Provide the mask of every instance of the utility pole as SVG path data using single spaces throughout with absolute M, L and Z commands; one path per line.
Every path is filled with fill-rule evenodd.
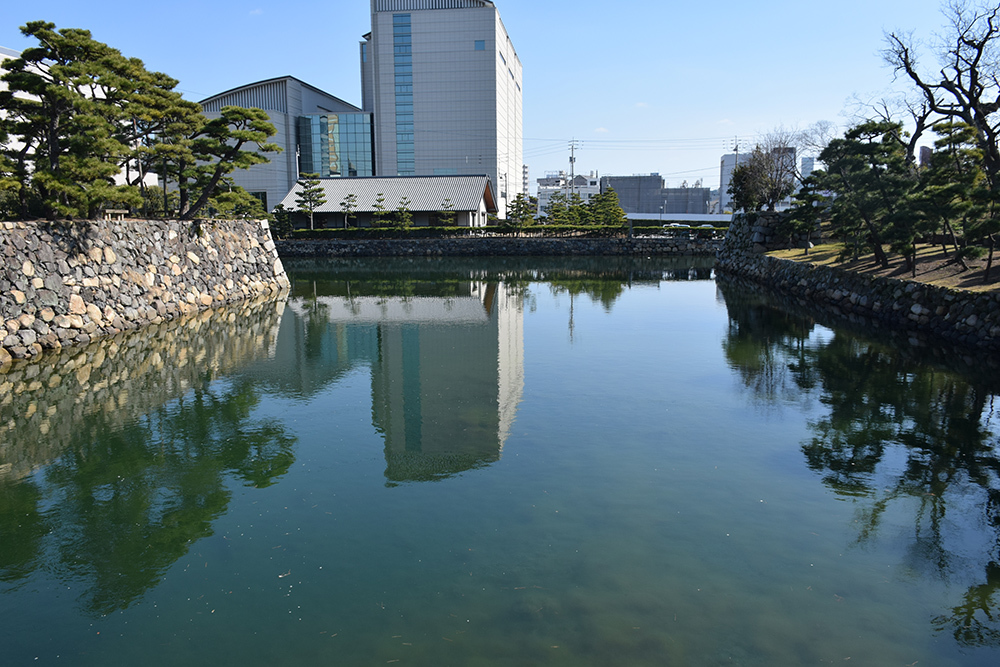
M 575 150 L 581 142 L 573 139 L 569 142 L 569 146 L 571 154 L 569 159 L 570 167 L 570 190 L 571 196 L 575 191 Z
M 735 157 L 733 165 L 733 169 L 739 166 L 739 151 L 741 143 L 737 134 L 732 143 L 732 149 L 735 153 Z M 720 182 L 720 213 L 727 207 L 721 205 L 724 194 L 729 194 L 721 192 L 723 188 L 727 188 L 729 184 Z M 730 169 L 730 182 L 731 184 L 732 171 Z M 726 203 L 731 205 L 731 199 Z

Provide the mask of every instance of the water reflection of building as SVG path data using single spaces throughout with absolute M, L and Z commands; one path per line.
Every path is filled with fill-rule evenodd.
M 390 482 L 436 479 L 498 460 L 523 391 L 523 316 L 521 299 L 502 283 L 464 282 L 450 285 L 446 296 L 319 296 L 293 299 L 289 305 L 295 316 L 294 335 L 280 337 L 276 361 L 285 360 L 300 373 L 298 392 L 312 390 L 361 364 L 371 368 L 373 423 L 385 438 L 386 476 Z

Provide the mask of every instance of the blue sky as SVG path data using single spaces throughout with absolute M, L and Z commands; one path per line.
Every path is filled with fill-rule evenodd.
M 532 179 L 568 167 L 568 141 L 578 139 L 577 171 L 619 175 L 658 172 L 672 185 L 703 178 L 706 186 L 718 187 L 720 157 L 737 138 L 752 145 L 753 137 L 779 126 L 803 128 L 821 119 L 845 126 L 853 99 L 882 95 L 893 86 L 893 74 L 880 59 L 884 30 L 904 30 L 930 43 L 946 24 L 936 0 L 835 0 L 825 3 L 782 0 L 718 0 L 708 3 L 637 0 L 494 0 L 524 67 L 524 150 Z M 358 43 L 370 27 L 369 0 L 282 0 L 187 0 L 142 4 L 129 0 L 49 0 L 38 4 L 5 0 L 0 23 L 0 45 L 19 50 L 32 45 L 17 29 L 29 20 L 48 20 L 61 27 L 88 28 L 95 38 L 181 81 L 178 87 L 189 99 L 198 100 L 233 87 L 276 76 L 292 75 L 360 106 Z

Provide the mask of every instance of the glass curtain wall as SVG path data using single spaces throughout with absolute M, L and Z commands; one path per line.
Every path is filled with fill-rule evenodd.
M 300 167 L 302 172 L 319 174 L 320 178 L 370 176 L 374 176 L 374 150 L 371 113 L 342 113 L 338 114 L 315 114 L 299 117 L 298 124 L 299 133 Z
M 393 14 L 394 73 L 396 130 L 396 144 L 397 176 L 415 176 L 415 164 L 413 118 L 413 88 L 411 14 Z

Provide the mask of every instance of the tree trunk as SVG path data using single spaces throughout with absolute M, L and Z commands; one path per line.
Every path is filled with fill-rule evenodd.
M 179 199 L 178 208 L 178 218 L 183 219 L 189 209 L 189 200 L 188 181 L 184 174 L 186 168 L 186 164 L 183 160 L 178 163 L 178 170 L 177 175 Z
M 954 249 L 956 254 L 956 258 L 961 267 L 966 271 L 970 270 L 962 254 L 960 246 L 955 233 L 954 229 L 948 221 L 945 221 L 945 227 L 946 231 L 950 235 Z
M 889 263 L 888 258 L 881 244 L 875 239 L 872 245 L 876 260 L 877 260 L 883 269 L 889 269 Z
M 993 234 L 988 235 L 989 246 L 989 250 L 987 264 L 984 273 L 983 283 L 988 284 L 990 280 L 990 276 L 993 260 L 995 244 L 995 239 Z

